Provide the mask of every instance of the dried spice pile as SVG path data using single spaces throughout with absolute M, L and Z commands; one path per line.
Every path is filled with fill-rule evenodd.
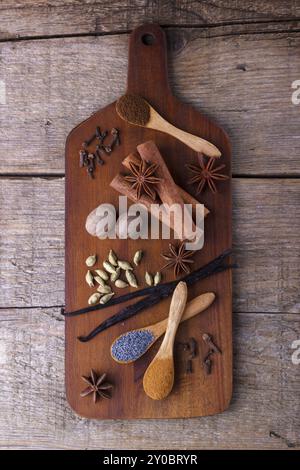
M 132 123 L 143 126 L 147 124 L 150 118 L 150 108 L 148 104 L 141 96 L 137 95 L 130 94 L 126 94 L 118 100 L 116 105 L 116 109 L 119 115 L 124 119 Z
M 149 347 L 155 338 L 152 332 L 148 330 L 134 330 L 123 335 L 118 339 L 114 343 L 111 349 L 111 353 L 114 359 L 119 362 L 129 362 L 134 361 L 140 357 Z

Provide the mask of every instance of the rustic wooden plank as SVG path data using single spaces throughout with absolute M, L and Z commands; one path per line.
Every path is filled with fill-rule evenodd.
M 296 32 L 275 34 L 253 34 L 237 36 L 232 33 L 220 32 L 221 36 L 209 37 L 197 29 L 183 29 L 169 31 L 170 53 L 170 77 L 174 92 L 181 100 L 189 103 L 216 120 L 228 131 L 233 147 L 233 170 L 234 174 L 299 175 L 298 155 L 300 151 L 300 140 L 298 136 L 300 115 L 298 106 L 291 104 L 292 82 L 297 79 L 300 66 L 299 46 L 300 34 Z M 127 72 L 127 34 L 105 37 L 71 38 L 1 43 L 0 80 L 6 84 L 6 104 L 0 104 L 0 174 L 25 173 L 55 174 L 64 172 L 64 148 L 66 135 L 76 125 L 98 109 L 111 102 L 124 92 Z
M 287 179 L 233 179 L 233 229 L 235 258 L 239 266 L 234 272 L 234 310 L 241 312 L 283 312 L 300 313 L 299 289 L 300 271 L 298 257 L 300 250 L 300 210 L 299 205 L 300 181 Z M 1 288 L 0 307 L 23 307 L 60 305 L 64 303 L 64 178 L 45 179 L 37 178 L 7 179 L 3 178 L 0 181 L 0 280 Z
M 44 179 L 31 178 L 24 180 L 0 180 L 1 218 L 1 255 L 0 275 L 1 293 L 1 306 L 31 306 L 58 305 L 64 303 L 64 179 Z
M 0 351 L 1 372 L 0 417 L 0 448 L 5 449 L 55 449 L 142 449 L 185 448 L 189 449 L 212 448 L 256 448 L 285 449 L 288 444 L 299 447 L 299 414 L 300 398 L 298 393 L 300 384 L 298 367 L 291 362 L 292 342 L 300 337 L 300 315 L 290 314 L 275 315 L 259 313 L 255 314 L 235 314 L 234 319 L 234 394 L 232 403 L 225 413 L 211 417 L 188 420 L 89 421 L 76 416 L 67 405 L 64 390 L 64 325 L 56 309 L 1 310 Z M 277 432 L 283 439 L 270 436 L 270 431 Z
M 299 3 L 293 0 L 267 0 L 262 3 L 260 0 L 249 0 L 241 2 L 234 0 L 216 0 L 208 2 L 200 2 L 195 0 L 175 1 L 168 1 L 164 0 L 151 2 L 144 0 L 125 2 L 119 0 L 103 1 L 84 0 L 79 2 L 75 0 L 52 0 L 50 5 L 43 0 L 34 0 L 16 1 L 2 1 L 0 8 L 1 24 L 0 39 L 53 35 L 110 33 L 121 31 L 127 31 L 145 22 L 155 22 L 165 25 L 203 26 L 223 23 L 244 22 L 276 21 L 284 19 L 295 19 L 300 17 L 300 8 Z

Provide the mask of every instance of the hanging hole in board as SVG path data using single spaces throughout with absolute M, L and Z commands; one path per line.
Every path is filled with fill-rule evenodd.
M 146 33 L 142 35 L 141 39 L 143 44 L 147 46 L 150 46 L 154 44 L 155 40 L 155 38 L 153 34 L 149 33 Z

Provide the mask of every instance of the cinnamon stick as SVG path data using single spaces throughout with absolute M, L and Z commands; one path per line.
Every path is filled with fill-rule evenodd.
M 172 221 L 172 225 L 176 227 L 175 221 L 180 219 L 180 218 L 184 212 L 184 202 L 170 173 L 167 166 L 156 145 L 153 141 L 149 141 L 137 146 L 137 150 L 142 159 L 152 164 L 157 164 L 156 176 L 161 179 L 161 182 L 157 184 L 157 192 L 162 202 L 169 206 L 173 206 L 175 210 L 171 215 Z M 182 239 L 189 239 L 193 238 L 196 230 L 196 228 L 191 216 L 185 215 L 183 222 Z M 188 227 L 187 220 L 189 218 L 189 225 Z
M 135 203 L 140 203 L 144 205 L 150 213 L 152 213 L 156 218 L 157 214 L 153 209 L 153 203 L 149 196 L 142 194 L 139 200 L 137 198 L 135 189 L 132 189 L 131 184 L 127 181 L 125 179 L 121 174 L 117 174 L 111 182 L 110 186 L 118 192 L 126 196 Z M 174 226 L 172 218 L 167 218 L 167 222 L 170 222 L 169 227 L 174 230 Z M 163 212 L 159 211 L 159 219 L 162 223 L 162 213 Z
M 193 216 L 195 216 L 195 208 L 198 203 L 199 205 L 199 201 L 196 199 L 190 194 L 182 188 L 180 186 L 176 185 L 177 190 L 182 198 L 185 204 L 191 204 L 193 207 Z M 138 154 L 134 153 L 130 153 L 122 162 L 122 163 L 127 169 L 131 169 L 129 163 L 139 164 L 140 160 L 140 156 Z M 208 215 L 210 211 L 205 206 L 204 209 L 204 218 Z

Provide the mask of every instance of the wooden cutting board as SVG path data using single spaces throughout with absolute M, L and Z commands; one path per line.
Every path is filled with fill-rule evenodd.
M 110 418 L 128 419 L 139 418 L 174 418 L 210 415 L 221 412 L 228 407 L 232 392 L 232 298 L 231 271 L 226 271 L 199 282 L 189 289 L 189 299 L 208 291 L 217 293 L 217 300 L 207 311 L 181 325 L 176 339 L 183 342 L 193 335 L 199 342 L 200 354 L 193 361 L 194 373 L 185 374 L 185 362 L 180 354 L 176 353 L 175 364 L 175 386 L 170 396 L 162 401 L 153 401 L 145 395 L 142 385 L 143 374 L 158 348 L 160 341 L 143 357 L 133 364 L 121 365 L 113 361 L 110 355 L 111 342 L 120 334 L 130 329 L 145 326 L 165 318 L 168 312 L 170 298 L 128 320 L 123 324 L 118 324 L 103 332 L 88 343 L 80 343 L 76 336 L 86 334 L 105 319 L 119 311 L 125 304 L 76 317 L 66 319 L 66 355 L 65 360 L 67 400 L 76 413 L 84 417 L 101 419 Z M 110 248 L 114 250 L 120 259 L 131 259 L 139 248 L 146 254 L 136 272 L 142 286 L 145 271 L 155 272 L 161 268 L 164 262 L 160 255 L 162 251 L 167 251 L 169 240 L 100 240 L 88 234 L 85 225 L 87 215 L 101 203 L 118 204 L 118 194 L 108 185 L 115 175 L 124 170 L 121 161 L 141 143 L 150 140 L 155 141 L 169 168 L 176 183 L 195 196 L 195 189 L 187 184 L 188 174 L 184 164 L 198 161 L 195 152 L 168 135 L 148 129 L 127 124 L 118 117 L 113 102 L 73 129 L 67 138 L 66 149 L 66 246 L 65 266 L 66 312 L 86 307 L 91 291 L 85 281 L 86 268 L 85 259 L 95 252 L 100 260 L 105 260 Z M 172 93 L 168 82 L 165 34 L 159 26 L 151 24 L 142 26 L 134 30 L 130 37 L 127 92 L 140 94 L 166 119 L 181 129 L 202 137 L 215 144 L 222 152 L 221 163 L 226 163 L 226 173 L 231 175 L 231 157 L 229 140 L 225 132 L 193 108 L 179 101 Z M 205 221 L 205 246 L 195 257 L 195 267 L 200 267 L 231 246 L 231 180 L 219 184 L 219 192 L 215 195 L 206 190 L 200 199 L 211 211 Z M 96 168 L 94 179 L 90 179 L 85 169 L 79 167 L 79 152 L 84 141 L 94 134 L 97 126 L 103 130 L 115 127 L 120 130 L 121 145 L 115 148 L 111 156 L 104 157 L 105 165 Z M 80 398 L 80 392 L 86 387 L 80 376 L 89 374 L 91 367 L 100 373 L 108 372 L 108 379 L 115 384 L 112 400 L 102 400 L 94 404 L 91 396 Z M 212 375 L 205 375 L 201 361 L 206 350 L 201 341 L 201 330 L 211 333 L 224 354 L 214 356 Z M 173 271 L 164 273 L 164 282 L 173 279 Z M 216 99 L 216 116 L 218 111 Z

